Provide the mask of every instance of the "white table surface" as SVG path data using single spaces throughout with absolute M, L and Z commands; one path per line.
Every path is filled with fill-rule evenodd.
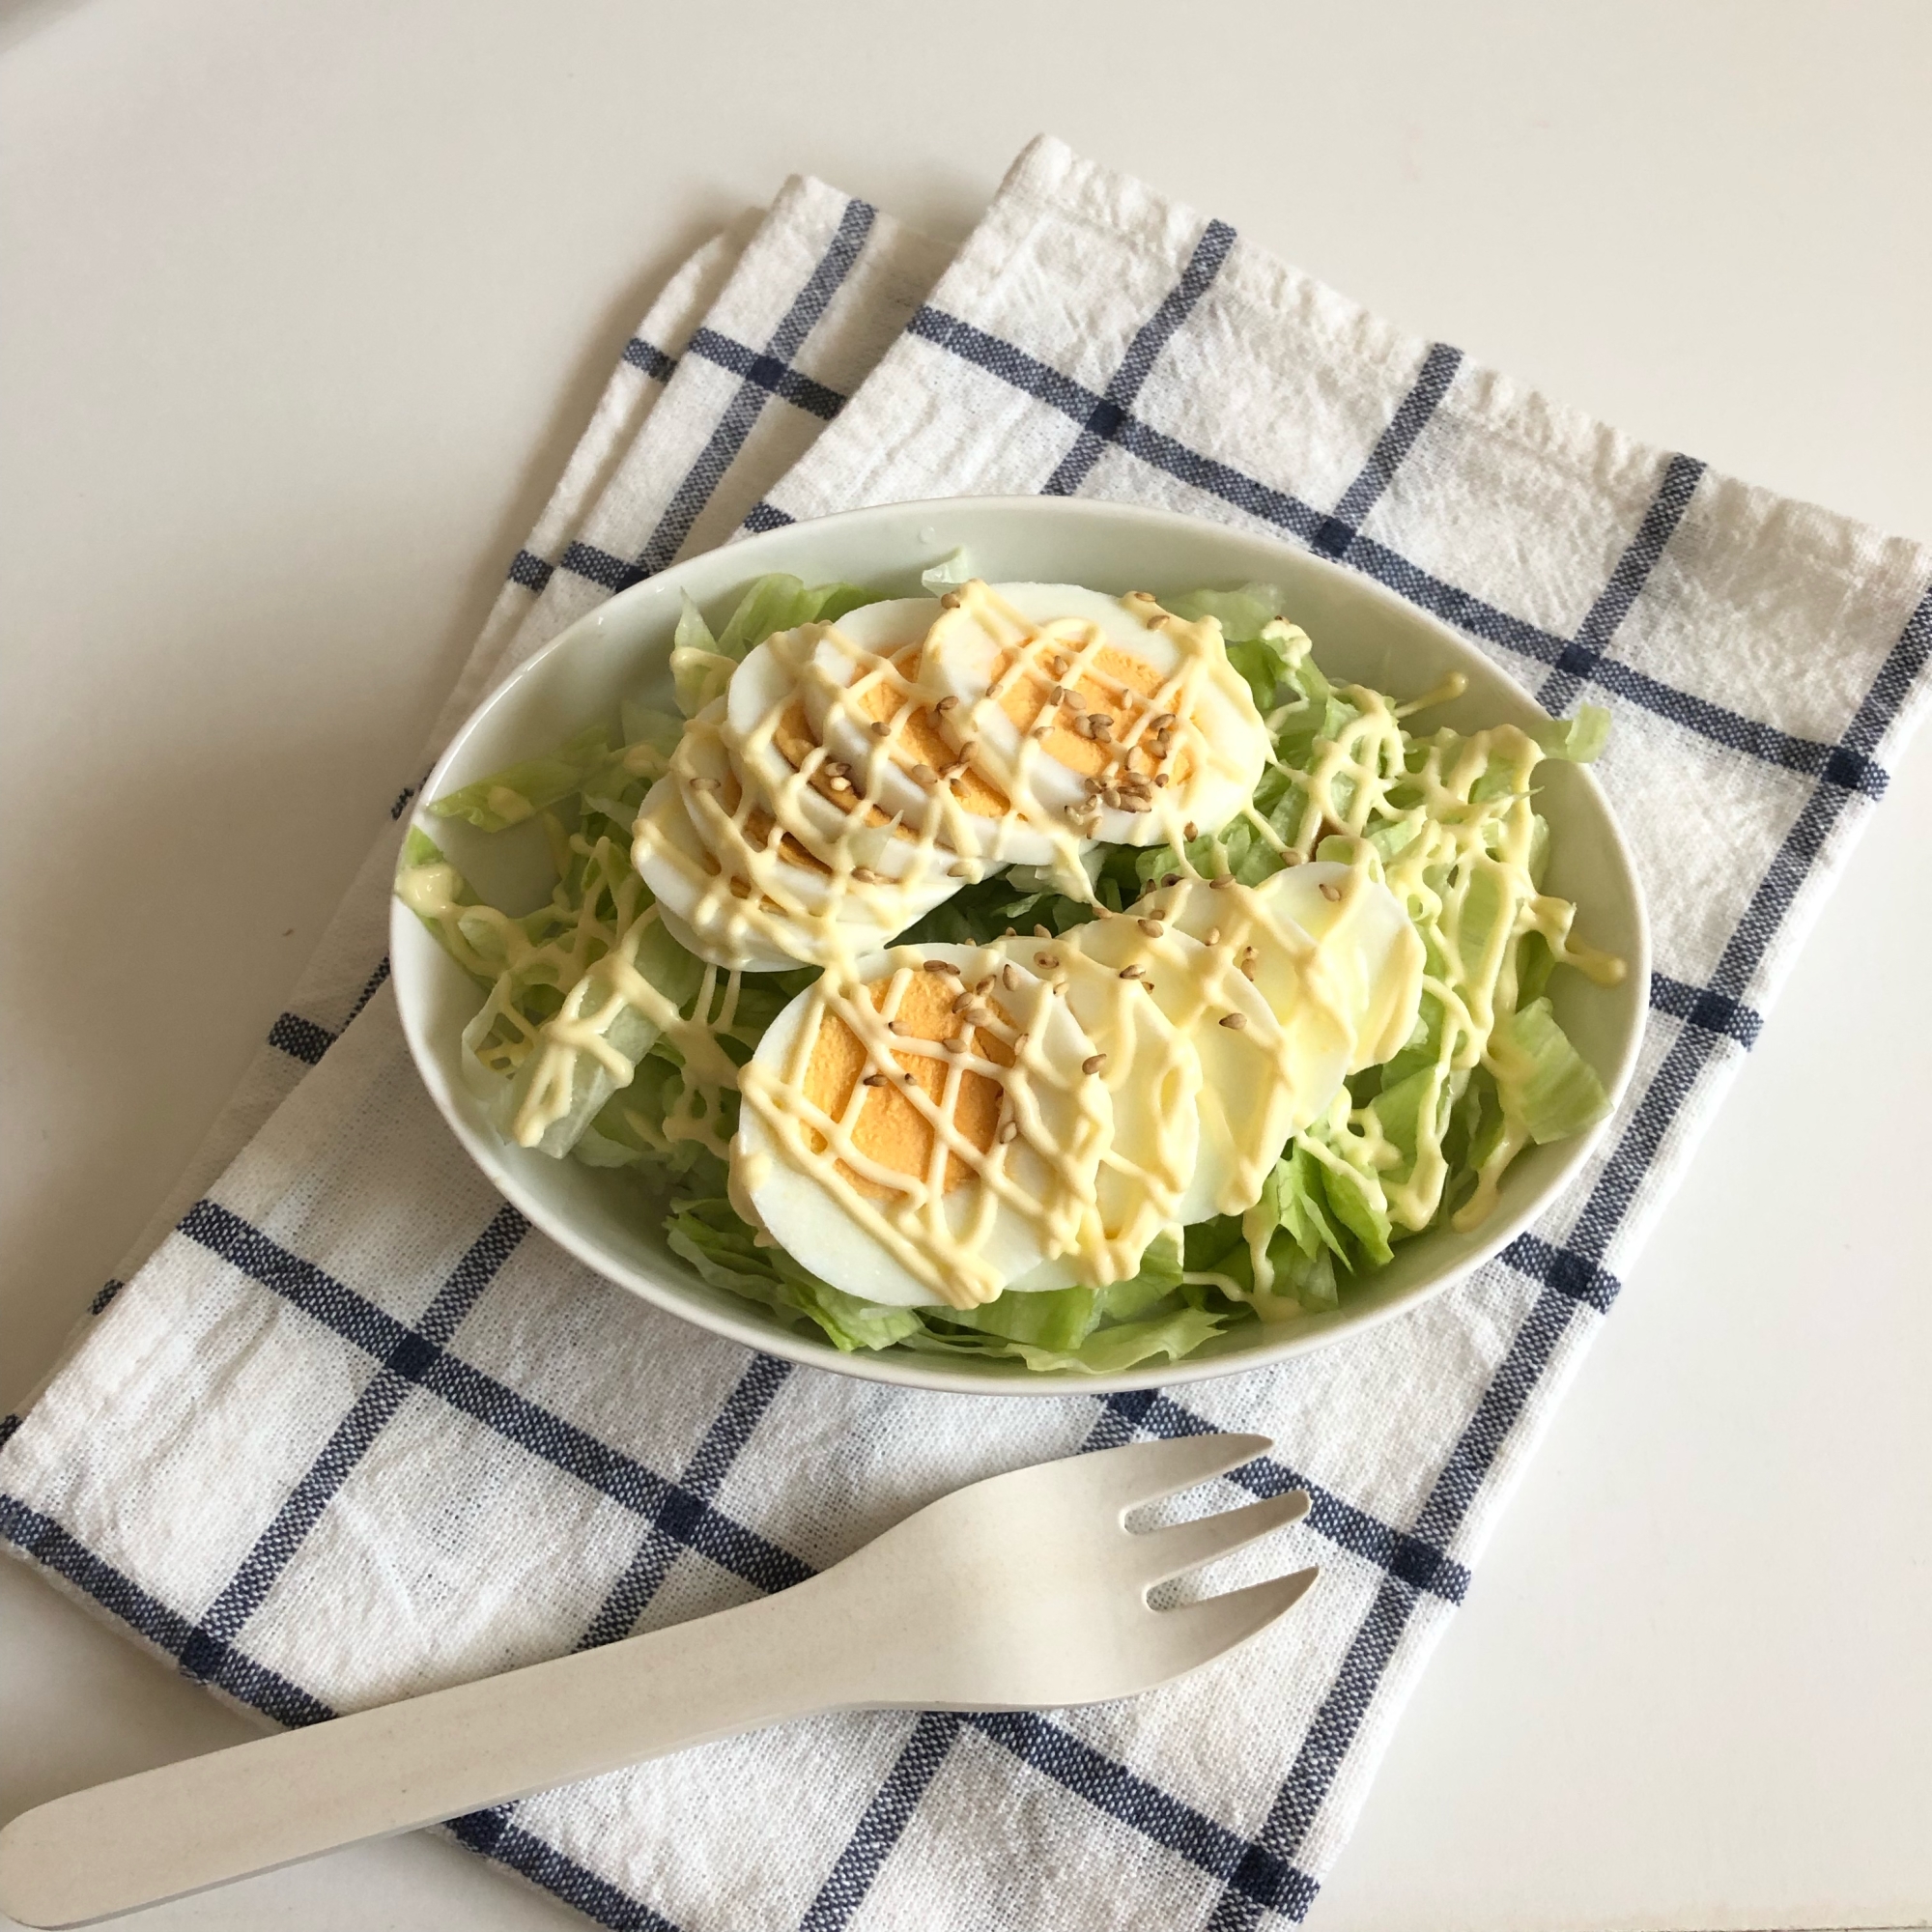
M 799 167 L 956 239 L 1027 136 L 1044 127 L 1194 201 L 1374 306 L 1660 442 L 1884 526 L 1932 535 L 1931 10 L 1923 5 L 1337 6 L 1006 0 L 946 10 L 855 0 L 678 8 L 497 0 L 91 0 L 0 5 L 0 1405 L 28 1388 L 218 1109 L 335 901 L 631 323 L 680 254 Z M 1319 1932 L 1899 1925 L 1932 1920 L 1932 1278 L 1926 1252 L 1932 744 L 1909 756 L 1736 1089 L 1553 1429 L 1404 1724 L 1352 1847 L 1310 1920 Z M 0 1816 L 84 1783 L 230 1741 L 244 1727 L 29 1577 L 0 1563 Z M 153 1928 L 531 1928 L 583 1922 L 420 1837 L 365 1849 L 129 1920 Z

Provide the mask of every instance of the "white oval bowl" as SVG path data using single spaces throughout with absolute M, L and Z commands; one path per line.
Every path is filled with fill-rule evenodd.
M 1406 696 L 1437 685 L 1453 670 L 1467 677 L 1466 693 L 1430 717 L 1462 730 L 1544 718 L 1536 703 L 1480 652 L 1439 622 L 1357 573 L 1262 536 L 1152 509 L 1079 498 L 966 498 L 875 507 L 779 528 L 682 563 L 613 597 L 531 658 L 481 703 L 455 736 L 420 793 L 415 817 L 488 901 L 521 909 L 543 901 L 552 876 L 535 824 L 494 835 L 424 814 L 421 806 L 511 762 L 548 750 L 615 709 L 623 694 L 671 709 L 668 649 L 685 591 L 709 611 L 760 573 L 785 570 L 811 582 L 851 580 L 897 596 L 919 593 L 919 573 L 959 547 L 988 582 L 1071 582 L 1105 590 L 1170 592 L 1261 581 L 1281 584 L 1325 672 Z M 1122 1391 L 1198 1380 L 1275 1363 L 1411 1309 L 1499 1253 L 1577 1175 L 1601 1132 L 1528 1150 L 1508 1169 L 1495 1213 L 1467 1235 L 1440 1227 L 1397 1245 L 1395 1257 L 1336 1311 L 1277 1324 L 1245 1323 L 1178 1364 L 1161 1359 L 1116 1375 L 1037 1374 L 1011 1362 L 948 1361 L 895 1351 L 850 1353 L 699 1279 L 666 1244 L 661 1199 L 635 1170 L 600 1171 L 505 1144 L 462 1076 L 459 1036 L 484 995 L 399 902 L 391 912 L 391 963 L 403 1029 L 422 1079 L 456 1136 L 497 1189 L 556 1243 L 611 1282 L 710 1331 L 784 1358 L 883 1382 L 944 1391 L 1014 1395 Z M 1548 891 L 1578 902 L 1582 932 L 1629 963 L 1620 986 L 1601 989 L 1574 972 L 1556 975 L 1550 993 L 1563 1027 L 1619 1098 L 1636 1061 L 1648 1000 L 1649 937 L 1633 861 L 1600 787 L 1584 768 L 1552 761 L 1539 769 L 1539 807 L 1551 827 Z

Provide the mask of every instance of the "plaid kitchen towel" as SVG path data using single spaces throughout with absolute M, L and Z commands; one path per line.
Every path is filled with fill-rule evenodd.
M 1027 491 L 1133 498 L 1267 530 L 1360 568 L 1463 629 L 1555 710 L 1587 694 L 1616 713 L 1602 776 L 1642 864 L 1655 929 L 1652 1022 L 1637 1077 L 1601 1151 L 1566 1198 L 1492 1265 L 1407 1317 L 1291 1365 L 1166 1393 L 1010 1403 L 923 1395 L 798 1369 L 704 1336 L 586 1275 L 495 1198 L 442 1128 L 410 1067 L 378 963 L 393 833 L 385 838 L 273 1042 L 246 1124 L 267 1122 L 192 1197 L 0 1451 L 0 1533 L 53 1577 L 214 1690 L 280 1722 L 301 1722 L 702 1612 L 796 1580 L 959 1481 L 1077 1448 L 1222 1426 L 1265 1430 L 1279 1445 L 1212 1501 L 1306 1485 L 1316 1503 L 1293 1547 L 1224 1565 L 1218 1584 L 1313 1558 L 1324 1578 L 1294 1617 L 1210 1671 L 1132 1703 L 1017 1717 L 854 1714 L 730 1741 L 454 1822 L 457 1838 L 611 1926 L 728 1932 L 787 1928 L 1251 1927 L 1306 1914 L 1358 1807 L 1373 1765 L 1520 1468 L 1759 1020 L 1927 696 L 1932 554 L 1645 447 L 1368 314 L 1208 221 L 1045 140 L 1030 149 L 952 265 L 863 203 L 794 184 L 754 235 L 698 258 L 635 343 L 564 495 L 525 554 L 462 699 L 601 595 L 723 534 L 875 500 Z

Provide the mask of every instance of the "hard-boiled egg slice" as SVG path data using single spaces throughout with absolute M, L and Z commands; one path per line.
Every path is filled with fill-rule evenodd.
M 959 882 L 946 877 L 890 881 L 846 856 L 829 865 L 784 830 L 749 776 L 732 764 L 720 735 L 724 704 L 721 699 L 688 723 L 672 756 L 670 772 L 647 793 L 634 830 L 633 864 L 660 900 L 696 936 L 699 957 L 741 970 L 769 970 L 773 954 L 788 965 L 832 963 L 876 948 L 957 890 Z
M 922 649 L 929 628 L 944 610 L 934 599 L 906 599 L 862 607 L 831 625 L 811 626 L 790 636 L 810 648 L 793 659 L 800 696 L 814 733 L 882 810 L 916 828 L 933 824 L 936 836 L 962 857 L 984 865 L 1052 863 L 1065 835 L 1037 824 L 1024 803 L 994 783 L 979 766 L 974 745 L 946 730 L 945 694 L 926 691 L 920 682 Z
M 1418 1009 L 1424 954 L 1420 938 L 1395 895 L 1357 867 L 1320 863 L 1285 868 L 1252 888 L 1191 879 L 1149 893 L 1134 912 L 1165 922 L 1217 949 L 1252 980 L 1281 1024 L 1285 1042 L 1280 1075 L 1293 1087 L 1299 1125 L 1325 1108 L 1349 1073 L 1389 1058 L 1412 1033 Z
M 1076 928 L 1058 941 L 1014 938 L 997 942 L 993 950 L 1053 982 L 1102 1061 L 1098 1072 L 1111 1097 L 1112 1132 L 1097 1172 L 1095 1225 L 1084 1239 L 1068 1279 L 1095 1287 L 1133 1276 L 1150 1240 L 1184 1218 L 1180 1209 L 1196 1169 L 1200 1142 L 1202 1064 L 1189 1037 L 1147 989 L 1139 961 L 1119 968 L 1092 954 L 1079 944 L 1097 926 Z
M 755 647 L 735 669 L 728 687 L 721 735 L 735 767 L 751 776 L 778 822 L 820 861 L 835 865 L 841 856 L 895 880 L 949 875 L 956 885 L 980 874 L 979 867 L 950 869 L 962 864 L 956 855 L 921 830 L 923 814 L 908 821 L 864 801 L 864 770 L 828 755 L 813 732 L 791 668 L 772 641 Z
M 634 828 L 633 864 L 657 897 L 660 914 L 672 936 L 699 958 L 727 969 L 754 972 L 792 970 L 801 962 L 763 937 L 771 922 L 753 919 L 749 904 L 750 889 L 743 881 L 730 881 L 691 822 L 682 789 L 673 779 L 658 780 L 646 795 Z M 776 918 L 779 910 L 774 904 L 766 909 Z
M 668 934 L 696 957 L 724 970 L 745 973 L 794 971 L 804 962 L 760 943 L 754 938 L 744 934 L 728 944 L 721 944 L 714 926 L 702 932 L 670 909 L 670 905 L 660 899 L 658 913 Z
M 1113 1126 L 1107 1086 L 1082 1069 L 1096 1050 L 1046 980 L 987 949 L 940 946 L 897 949 L 823 977 L 781 1011 L 739 1075 L 743 1103 L 730 1164 L 733 1203 L 805 1266 L 845 1292 L 891 1305 L 978 1306 L 1077 1246 L 1095 1214 L 1097 1165 Z
M 1355 1020 L 1356 1039 L 1350 1073 L 1392 1058 L 1411 1036 L 1417 1020 L 1425 957 L 1424 945 L 1397 895 L 1354 867 L 1318 861 L 1277 873 L 1256 889 L 1265 903 L 1278 906 L 1318 943 L 1330 980 L 1339 984 Z
M 1113 597 L 1076 585 L 973 582 L 961 587 L 930 629 L 921 660 L 921 685 L 959 703 L 941 718 L 948 738 L 974 741 L 980 769 L 1027 809 L 1100 841 L 1145 845 L 1180 841 L 1186 823 L 1218 828 L 1248 804 L 1268 753 L 1268 736 L 1246 683 L 1228 662 L 1218 623 L 1177 619 L 1147 596 Z
M 1308 1122 L 1297 1117 L 1297 1095 L 1308 1083 L 1279 1078 L 1278 1065 L 1285 1047 L 1281 1028 L 1271 1009 L 1225 948 L 1212 948 L 1163 922 L 1122 916 L 1099 919 L 1062 935 L 1053 950 L 1076 949 L 1112 974 L 1139 968 L 1139 983 L 1151 989 L 1147 997 L 1190 1044 L 1201 1069 L 1197 1094 L 1198 1146 L 1195 1163 L 1172 1216 L 1184 1226 L 1215 1215 L 1242 1212 L 1259 1198 L 1264 1182 L 1292 1134 Z

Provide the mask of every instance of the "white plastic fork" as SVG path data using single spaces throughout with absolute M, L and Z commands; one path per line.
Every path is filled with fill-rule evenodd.
M 1212 1661 L 1286 1613 L 1318 1575 L 1314 1568 L 1176 1608 L 1152 1610 L 1148 1590 L 1301 1518 L 1309 1504 L 1301 1491 L 1145 1533 L 1125 1529 L 1128 1511 L 1247 1463 L 1272 1447 L 1263 1436 L 1216 1433 L 1078 1456 L 979 1481 L 933 1502 L 809 1581 L 750 1604 L 597 1648 L 123 1778 L 40 1805 L 0 1830 L 0 1909 L 30 1927 L 80 1925 L 374 1837 L 421 1827 L 713 1739 L 839 1708 L 1020 1710 L 1105 1701 L 1151 1690 Z

